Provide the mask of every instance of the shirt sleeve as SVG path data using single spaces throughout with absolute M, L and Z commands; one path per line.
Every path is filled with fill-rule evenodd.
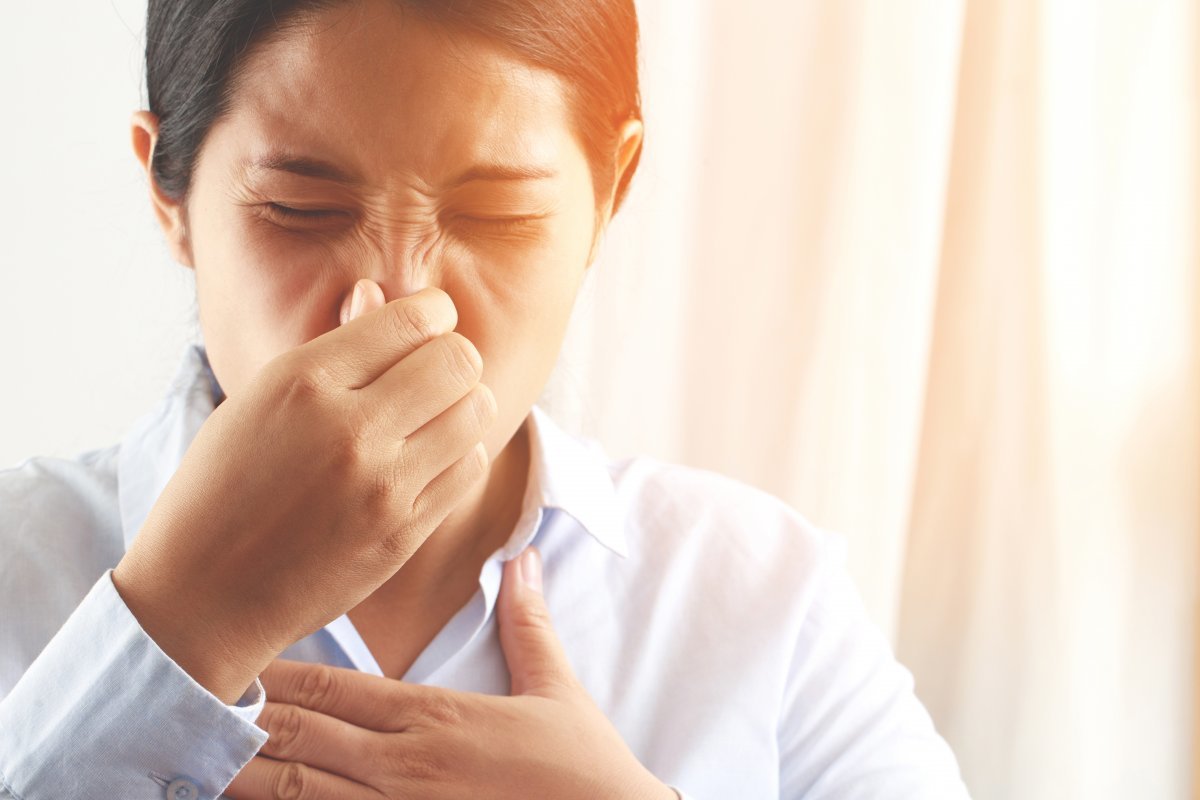
M 114 587 L 110 568 L 98 581 L 0 704 L 0 796 L 26 800 L 60 800 L 71 797 L 206 800 L 217 798 L 266 741 L 268 733 L 254 724 L 267 698 L 258 678 L 235 705 L 228 705 L 204 688 L 157 646 L 134 617 Z
M 931 717 L 915 695 L 912 674 L 896 660 L 885 636 L 868 618 L 859 594 L 845 568 L 845 544 L 839 539 L 833 541 L 818 591 L 802 625 L 787 681 L 779 733 L 781 797 L 787 800 L 837 800 L 905 798 L 915 797 L 960 800 L 969 796 L 951 748 L 936 731 Z

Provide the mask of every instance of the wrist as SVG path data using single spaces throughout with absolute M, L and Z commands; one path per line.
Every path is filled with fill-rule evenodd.
M 199 605 L 177 592 L 162 593 L 141 577 L 127 556 L 114 569 L 111 581 L 127 607 L 144 631 L 166 655 L 199 684 L 227 705 L 235 704 L 274 656 L 239 644 L 229 628 L 217 622 L 219 616 L 201 611 Z

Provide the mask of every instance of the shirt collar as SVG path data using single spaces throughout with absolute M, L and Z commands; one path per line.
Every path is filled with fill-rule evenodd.
M 566 513 L 599 542 L 618 555 L 625 557 L 628 553 L 616 490 L 607 467 L 607 458 L 598 442 L 569 435 L 540 407 L 533 405 L 527 420 L 531 445 L 530 474 L 527 485 L 527 495 L 535 493 L 537 508 L 556 508 Z
M 156 408 L 136 421 L 121 443 L 118 467 L 118 496 L 125 546 L 127 550 L 155 502 L 178 467 L 189 445 L 223 394 L 208 361 L 205 345 L 190 343 L 163 399 Z M 525 423 L 530 437 L 530 467 L 522 516 L 541 508 L 558 508 L 576 521 L 582 529 L 610 550 L 623 557 L 628 553 L 615 490 L 608 468 L 606 456 L 597 441 L 580 439 L 564 431 L 548 414 L 534 404 Z

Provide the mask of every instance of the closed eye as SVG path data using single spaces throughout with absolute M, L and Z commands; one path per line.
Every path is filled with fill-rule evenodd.
M 511 231 L 523 228 L 545 218 L 544 216 L 496 217 L 484 217 L 458 216 L 459 220 L 469 225 L 478 226 L 497 231 Z
M 287 219 L 306 220 L 325 219 L 345 213 L 337 210 L 315 209 L 298 209 L 271 202 L 265 205 L 273 215 Z

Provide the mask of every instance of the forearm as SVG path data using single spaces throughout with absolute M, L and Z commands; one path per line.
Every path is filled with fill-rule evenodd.
M 241 707 L 222 702 L 175 664 L 138 625 L 105 573 L 0 703 L 0 772 L 11 796 L 29 800 L 82 796 L 119 797 L 129 800 L 161 800 L 164 788 L 154 778 L 192 781 L 202 796 L 216 797 L 267 740 L 267 733 L 253 724 L 266 699 L 255 677 Z

